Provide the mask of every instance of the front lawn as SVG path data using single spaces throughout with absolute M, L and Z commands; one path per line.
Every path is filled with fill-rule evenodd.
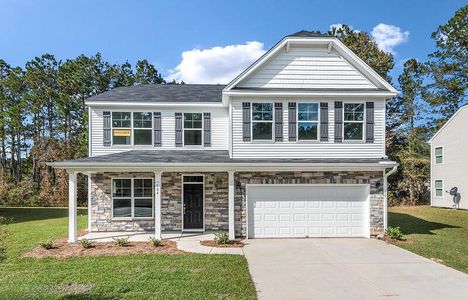
M 394 207 L 389 209 L 389 226 L 399 226 L 407 238 L 407 242 L 395 242 L 396 245 L 420 255 L 434 260 L 464 272 L 468 274 L 468 211 L 436 208 L 425 206 L 418 206 L 414 207 Z
M 67 209 L 59 208 L 0 208 L 0 216 L 11 217 L 16 221 L 6 227 L 10 233 L 7 239 L 7 257 L 0 265 L 0 299 L 9 299 L 121 299 L 252 299 L 256 298 L 255 290 L 249 274 L 246 260 L 243 256 L 221 255 L 182 254 L 177 255 L 143 254 L 120 257 L 83 257 L 60 260 L 48 258 L 44 259 L 22 258 L 22 254 L 37 246 L 39 242 L 66 235 L 67 231 Z M 79 210 L 78 225 L 80 229 L 85 228 L 87 220 L 86 210 Z

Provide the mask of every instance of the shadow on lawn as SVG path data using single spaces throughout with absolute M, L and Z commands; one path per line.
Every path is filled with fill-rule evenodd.
M 407 214 L 402 213 L 388 212 L 389 222 L 389 226 L 399 226 L 404 234 L 428 234 L 430 235 L 435 234 L 431 231 L 435 230 L 449 228 L 462 228 L 459 226 L 455 226 L 447 224 L 432 222 Z
M 51 219 L 58 218 L 63 218 L 68 217 L 68 208 L 57 208 L 35 207 L 0 207 L 0 215 L 8 219 L 11 219 L 12 223 L 18 223 L 32 221 Z M 87 215 L 87 209 L 78 209 L 78 215 Z

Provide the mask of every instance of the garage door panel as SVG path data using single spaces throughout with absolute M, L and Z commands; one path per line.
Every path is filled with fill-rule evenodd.
M 368 198 L 368 190 L 363 186 L 346 186 L 332 185 L 328 186 L 294 185 L 265 185 L 261 186 L 249 186 L 248 191 L 249 215 L 254 217 L 249 219 L 249 237 L 331 237 L 341 237 L 366 236 L 366 202 Z

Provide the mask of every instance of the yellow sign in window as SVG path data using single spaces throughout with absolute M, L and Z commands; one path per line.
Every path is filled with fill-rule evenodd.
M 131 135 L 131 130 L 129 129 L 114 129 L 113 132 L 113 136 L 122 137 L 130 137 Z

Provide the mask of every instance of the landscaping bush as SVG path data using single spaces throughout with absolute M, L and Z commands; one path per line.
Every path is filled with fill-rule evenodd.
M 94 242 L 84 238 L 80 240 L 80 243 L 82 247 L 86 249 L 90 248 L 94 246 Z
M 120 247 L 125 247 L 129 245 L 129 237 L 123 237 L 119 238 L 113 238 L 115 242 L 116 245 Z
M 43 248 L 48 250 L 53 248 L 54 247 L 53 245 L 53 241 L 49 240 L 47 241 L 42 242 L 41 241 L 40 246 Z
M 215 236 L 214 240 L 219 244 L 229 244 L 230 242 L 229 235 L 227 231 L 219 231 L 214 234 Z
M 163 246 L 163 244 L 161 240 L 157 239 L 154 237 L 149 237 L 149 240 L 151 244 L 155 247 Z
M 389 237 L 396 240 L 402 240 L 404 235 L 403 234 L 400 228 L 401 227 L 393 227 L 389 226 L 386 231 L 385 234 Z

